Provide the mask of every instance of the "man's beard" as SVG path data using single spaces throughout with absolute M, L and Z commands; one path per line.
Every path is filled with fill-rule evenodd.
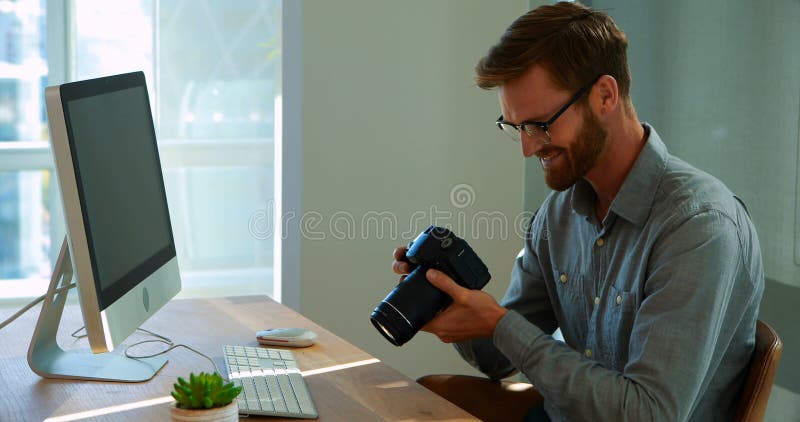
M 584 177 L 596 164 L 605 147 L 608 132 L 600 124 L 599 120 L 588 107 L 584 109 L 582 127 L 575 141 L 566 148 L 562 150 L 562 154 L 566 154 L 564 165 L 544 168 L 546 184 L 552 189 L 558 191 L 563 191 L 569 188 L 580 178 Z

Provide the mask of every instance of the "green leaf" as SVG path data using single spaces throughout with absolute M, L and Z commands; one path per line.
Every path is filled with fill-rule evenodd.
M 171 392 L 172 397 L 180 404 L 184 404 L 184 398 L 183 398 L 175 392 Z

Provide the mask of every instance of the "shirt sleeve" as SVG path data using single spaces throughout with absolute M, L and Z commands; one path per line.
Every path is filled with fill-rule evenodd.
M 557 324 L 546 288 L 537 257 L 531 244 L 541 230 L 535 230 L 536 222 L 535 217 L 531 219 L 524 244 L 524 248 L 517 257 L 513 268 L 509 287 L 504 297 L 500 302 L 501 306 L 515 311 L 540 329 L 552 333 L 557 328 Z M 488 337 L 456 343 L 455 348 L 464 359 L 474 367 L 493 379 L 500 379 L 513 374 L 517 369 L 495 345 L 492 339 Z
M 681 421 L 687 419 L 730 343 L 746 309 L 753 300 L 755 289 L 751 274 L 743 268 L 742 248 L 736 225 L 730 218 L 715 211 L 707 211 L 690 218 L 662 237 L 655 245 L 648 265 L 643 302 L 637 312 L 631 335 L 627 364 L 622 372 L 610 369 L 557 341 L 515 310 L 508 312 L 500 321 L 493 335 L 494 344 L 513 366 L 523 371 L 545 398 L 547 404 L 568 420 L 633 421 Z

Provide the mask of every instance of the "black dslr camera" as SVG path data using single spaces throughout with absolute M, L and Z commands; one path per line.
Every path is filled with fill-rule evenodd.
M 431 268 L 442 271 L 463 287 L 477 290 L 482 288 L 487 284 L 491 277 L 486 266 L 467 243 L 445 228 L 430 226 L 409 244 L 406 256 L 413 269 L 403 281 L 391 291 L 383 301 L 376 307 L 371 316 L 371 322 L 386 339 L 396 346 L 401 346 L 409 340 L 441 310 L 450 305 L 452 300 L 448 295 L 430 284 L 426 278 L 426 271 Z

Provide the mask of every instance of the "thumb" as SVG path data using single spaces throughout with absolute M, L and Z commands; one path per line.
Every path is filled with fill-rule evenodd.
M 455 300 L 462 292 L 462 290 L 466 290 L 454 281 L 446 274 L 440 271 L 433 269 L 429 269 L 426 273 L 427 280 L 435 287 L 441 290 L 450 296 Z

